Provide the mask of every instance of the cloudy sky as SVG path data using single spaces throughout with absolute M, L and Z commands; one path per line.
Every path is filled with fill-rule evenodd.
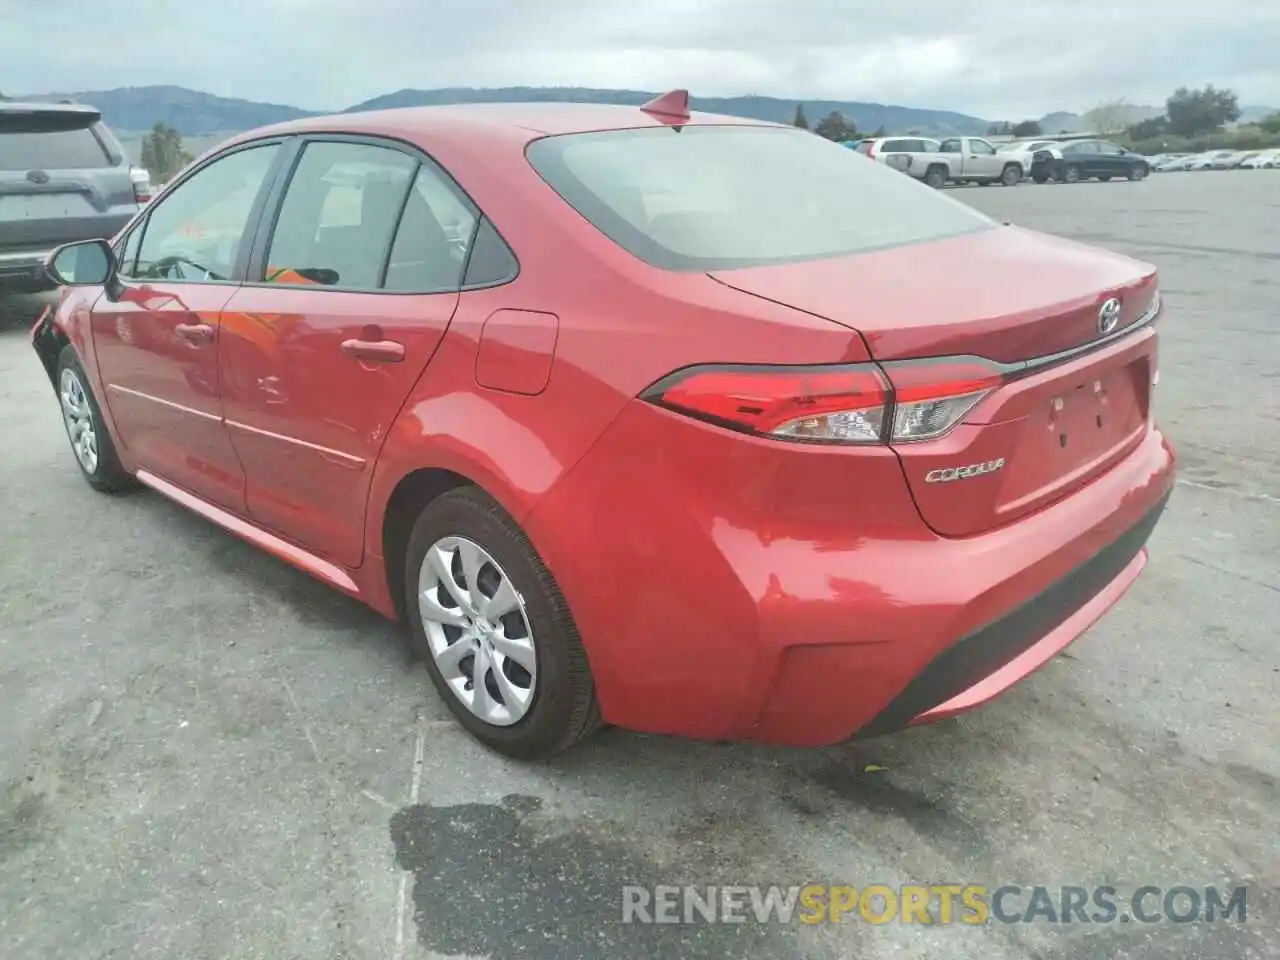
M 1081 111 L 1118 97 L 1137 104 L 1159 104 L 1179 85 L 1215 84 L 1236 89 L 1243 104 L 1280 105 L 1280 1 L 1268 0 L 1076 0 L 1072 3 L 819 0 L 468 0 L 0 0 L 0 91 L 13 94 L 167 84 L 314 109 L 334 109 L 404 87 L 567 85 L 661 89 L 684 85 L 701 95 L 765 94 L 787 98 L 843 99 L 958 110 L 987 118 L 1021 118 L 1059 109 Z

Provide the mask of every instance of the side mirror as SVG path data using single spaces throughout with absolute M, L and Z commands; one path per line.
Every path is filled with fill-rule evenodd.
M 69 243 L 55 249 L 46 262 L 45 269 L 49 277 L 60 286 L 83 286 L 106 285 L 115 274 L 116 265 L 112 248 L 106 240 L 96 239 L 87 241 Z

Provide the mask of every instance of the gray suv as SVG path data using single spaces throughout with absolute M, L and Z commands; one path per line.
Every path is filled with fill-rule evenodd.
M 0 101 L 0 291 L 38 291 L 52 286 L 43 269 L 44 259 L 60 243 L 114 236 L 149 199 L 150 187 L 146 172 L 132 168 L 120 144 L 102 122 L 100 111 L 86 105 L 2 102 Z

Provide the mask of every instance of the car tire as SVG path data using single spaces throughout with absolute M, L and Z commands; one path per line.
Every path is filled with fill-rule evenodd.
M 1139 164 L 1130 169 L 1127 176 L 1130 181 L 1140 181 L 1146 178 L 1148 174 L 1147 166 Z
M 1081 178 L 1081 171 L 1078 165 L 1072 164 L 1068 164 L 1063 168 L 1062 177 L 1063 182 L 1075 184 L 1080 182 Z
M 1036 184 L 1045 184 L 1048 180 L 1048 176 L 1042 173 L 1040 174 L 1035 174 L 1031 177 Z
M 939 189 L 945 185 L 948 175 L 946 168 L 941 166 L 936 165 L 928 168 L 924 180 L 926 184 L 935 189 Z
M 136 481 L 122 466 L 81 362 L 73 346 L 68 343 L 59 354 L 55 370 L 55 386 L 66 432 L 81 473 L 92 488 L 103 493 L 117 493 L 131 488 Z
M 1023 171 L 1021 166 L 1016 164 L 1007 164 L 1002 173 L 1000 181 L 1003 186 L 1010 187 L 1019 185 L 1023 178 Z
M 602 725 L 592 674 L 574 620 L 554 578 L 516 522 L 492 498 L 473 486 L 453 488 L 430 502 L 416 519 L 407 546 L 404 591 L 413 642 L 440 696 L 463 727 L 486 746 L 506 756 L 523 760 L 545 759 L 585 740 Z M 501 591 L 511 609 L 492 618 L 484 609 Z M 469 599 L 475 591 L 481 600 Z

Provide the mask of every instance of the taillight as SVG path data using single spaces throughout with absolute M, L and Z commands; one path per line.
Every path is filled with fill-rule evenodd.
M 130 172 L 136 204 L 143 205 L 150 201 L 152 196 L 151 186 L 148 171 L 134 167 Z
M 978 357 L 955 357 L 885 363 L 883 367 L 892 385 L 894 405 L 892 441 L 905 442 L 938 438 L 949 431 L 983 399 L 1003 382 L 1005 376 L 997 365 Z
M 732 365 L 691 367 L 670 375 L 646 390 L 641 398 L 671 410 L 746 433 L 800 441 L 861 444 L 917 441 L 938 438 L 950 430 L 1004 379 L 999 366 L 979 358 L 963 357 L 934 360 L 821 366 Z

